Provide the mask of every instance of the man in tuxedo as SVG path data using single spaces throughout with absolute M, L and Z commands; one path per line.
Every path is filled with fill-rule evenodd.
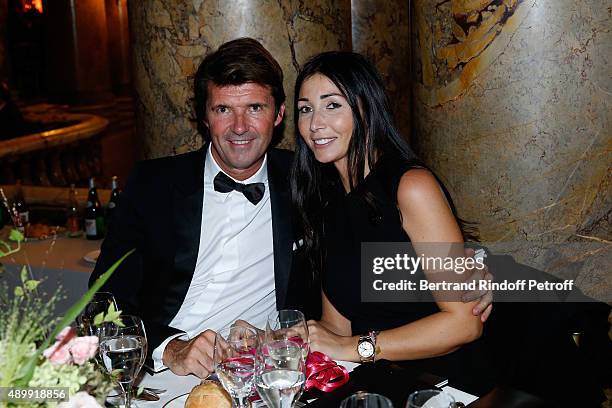
M 303 306 L 299 301 L 301 291 L 289 290 L 291 260 L 295 241 L 292 233 L 290 192 L 288 186 L 288 173 L 292 157 L 290 152 L 269 147 L 275 127 L 281 123 L 285 111 L 282 69 L 260 42 L 244 38 L 226 43 L 204 59 L 195 76 L 195 97 L 198 122 L 207 142 L 202 149 L 182 155 L 140 162 L 135 168 L 126 183 L 90 283 L 131 248 L 137 249 L 115 272 L 103 289 L 112 292 L 124 313 L 142 316 L 147 332 L 149 351 L 156 371 L 167 367 L 179 375 L 193 373 L 204 379 L 213 370 L 212 357 L 215 331 L 241 318 L 263 328 L 268 314 L 277 309 Z
M 90 280 L 90 285 L 118 259 L 132 248 L 137 250 L 123 262 L 102 289 L 112 292 L 124 314 L 136 314 L 144 320 L 149 345 L 147 365 L 157 370 L 168 368 L 179 376 L 193 373 L 204 379 L 213 371 L 213 351 L 215 331 L 242 319 L 258 327 L 265 326 L 267 316 L 276 309 L 291 308 L 310 310 L 320 308 L 320 288 L 309 279 L 310 273 L 298 269 L 307 262 L 295 261 L 299 242 L 292 227 L 288 176 L 292 153 L 270 147 L 274 130 L 282 121 L 285 110 L 282 70 L 278 63 L 260 43 L 252 39 L 242 38 L 226 43 L 203 60 L 195 76 L 195 103 L 199 129 L 206 141 L 202 149 L 182 155 L 140 162 L 132 171 L 115 211 L 102 251 Z M 478 307 L 485 318 L 490 310 L 490 300 L 483 300 Z

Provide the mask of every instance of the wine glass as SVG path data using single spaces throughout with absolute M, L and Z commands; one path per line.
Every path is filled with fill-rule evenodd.
M 96 329 L 93 323 L 96 315 L 107 312 L 110 305 L 112 304 L 117 311 L 117 303 L 112 293 L 108 292 L 96 292 L 93 297 L 76 319 L 78 327 L 79 334 L 84 335 L 96 335 Z
M 142 321 L 138 316 L 124 315 L 121 318 L 123 326 L 113 323 L 104 323 L 97 328 L 97 332 L 100 339 L 100 353 L 102 362 L 107 371 L 116 377 L 121 388 L 126 408 L 130 408 L 132 393 L 132 386 L 140 371 L 147 355 L 147 345 L 146 332 Z
M 265 341 L 278 340 L 289 340 L 300 345 L 303 351 L 303 359 L 306 360 L 309 352 L 309 346 L 308 327 L 303 313 L 297 310 L 287 309 L 272 312 L 268 317 L 265 333 Z
M 232 399 L 232 406 L 236 408 L 246 408 L 251 406 L 248 398 L 252 392 L 254 381 L 256 367 L 255 363 L 258 344 L 258 336 L 256 330 L 242 326 L 233 326 L 222 329 L 216 333 L 213 359 L 216 373 L 221 383 Z
M 339 408 L 393 408 L 393 403 L 386 397 L 378 394 L 372 393 L 362 392 L 358 392 L 343 400 Z
M 300 397 L 305 386 L 305 364 L 302 344 L 286 339 L 270 340 L 262 344 L 258 351 L 258 364 L 255 385 L 260 396 L 269 408 L 291 408 Z
M 406 406 L 406 408 L 453 408 L 457 406 L 453 397 L 449 394 L 443 391 L 434 389 L 430 389 L 426 390 L 422 390 L 414 392 L 409 396 Z

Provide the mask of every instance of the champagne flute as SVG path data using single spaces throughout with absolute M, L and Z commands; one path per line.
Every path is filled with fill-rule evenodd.
M 303 313 L 297 310 L 287 309 L 272 312 L 268 317 L 265 334 L 265 341 L 278 340 L 289 340 L 300 345 L 303 351 L 303 359 L 306 360 L 309 352 L 309 342 L 308 327 Z
M 132 392 L 132 386 L 139 373 L 146 358 L 147 348 L 146 332 L 142 321 L 138 316 L 125 315 L 121 317 L 123 327 L 114 323 L 105 323 L 98 328 L 98 333 L 100 340 L 100 353 L 103 364 L 107 371 L 117 377 L 124 398 L 125 408 L 129 408 L 131 404 Z
M 280 340 L 271 340 L 264 343 L 258 350 L 258 365 L 255 383 L 258 393 L 269 408 L 292 408 L 302 394 L 305 383 L 305 364 L 303 352 L 303 345 L 286 339 Z
M 454 398 L 449 394 L 443 391 L 434 389 L 430 389 L 426 390 L 422 390 L 414 392 L 409 396 L 406 406 L 406 408 L 455 408 L 457 405 Z
M 363 392 L 357 392 L 342 401 L 340 408 L 393 408 L 392 402 L 386 397 L 378 394 Z
M 216 333 L 213 360 L 216 373 L 221 383 L 232 399 L 234 408 L 246 408 L 251 406 L 248 399 L 253 389 L 255 370 L 255 363 L 258 344 L 258 336 L 256 330 L 242 326 L 231 326 L 223 329 Z
M 108 292 L 96 292 L 93 297 L 76 319 L 78 327 L 79 334 L 84 335 L 96 335 L 96 329 L 93 323 L 96 315 L 107 312 L 110 305 L 112 304 L 117 311 L 117 303 L 112 293 Z

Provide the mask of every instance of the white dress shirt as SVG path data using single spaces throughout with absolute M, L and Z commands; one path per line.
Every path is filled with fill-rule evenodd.
M 157 371 L 164 368 L 162 357 L 166 346 L 172 338 L 191 339 L 208 328 L 216 331 L 231 324 L 238 319 L 243 319 L 260 328 L 265 326 L 267 316 L 276 309 L 273 252 L 272 220 L 267 169 L 265 157 L 260 169 L 249 179 L 240 182 L 245 184 L 263 181 L 265 188 L 264 196 L 258 204 L 254 205 L 246 199 L 242 193 L 235 191 L 223 193 L 214 190 L 214 178 L 221 170 L 213 157 L 209 146 L 205 163 L 204 180 L 203 208 L 198 255 L 193 277 L 182 305 L 169 325 L 186 333 L 169 337 L 153 351 L 154 369 Z

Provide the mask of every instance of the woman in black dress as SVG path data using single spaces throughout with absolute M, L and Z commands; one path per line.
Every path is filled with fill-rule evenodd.
M 392 360 L 415 360 L 445 355 L 478 338 L 482 331 L 481 317 L 472 313 L 477 302 L 467 303 L 442 301 L 427 303 L 362 303 L 360 299 L 360 248 L 362 242 L 410 242 L 417 248 L 419 243 L 463 243 L 462 232 L 444 191 L 434 175 L 419 161 L 393 125 L 388 101 L 380 77 L 371 64 L 358 54 L 345 52 L 327 52 L 319 55 L 307 62 L 298 78 L 296 86 L 296 122 L 300 136 L 297 140 L 296 159 L 292 172 L 294 201 L 304 230 L 306 251 L 322 281 L 322 316 L 320 321 L 309 323 L 311 347 L 339 360 L 364 361 L 364 356 L 357 353 L 360 340 L 374 342 L 378 352 L 374 358 Z
M 601 396 L 563 326 L 556 323 L 559 307 L 523 304 L 498 304 L 482 338 L 483 322 L 491 309 L 487 302 L 481 302 L 486 308 L 481 321 L 477 302 L 469 303 L 442 301 L 434 294 L 430 302 L 361 302 L 360 252 L 362 242 L 411 242 L 418 254 L 429 249 L 424 243 L 463 243 L 464 237 L 448 193 L 435 176 L 414 154 L 394 126 L 391 111 L 381 78 L 375 68 L 359 54 L 347 52 L 327 52 L 311 58 L 304 66 L 297 79 L 295 91 L 295 121 L 299 134 L 296 139 L 296 153 L 291 174 L 293 203 L 304 235 L 304 248 L 316 277 L 320 277 L 322 290 L 322 311 L 320 321 L 308 321 L 311 349 L 325 353 L 334 359 L 359 362 L 381 359 L 397 361 L 409 360 L 423 370 L 449 378 L 457 384 L 468 378 L 475 385 L 490 383 L 504 383 L 554 400 L 581 401 L 582 407 L 598 401 Z M 556 390 L 561 385 L 564 392 L 560 395 Z

